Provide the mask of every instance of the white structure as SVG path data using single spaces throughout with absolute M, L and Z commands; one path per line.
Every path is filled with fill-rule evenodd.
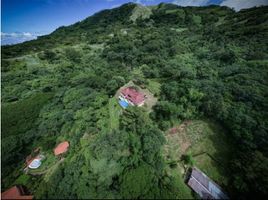
M 36 168 L 40 167 L 41 163 L 41 160 L 39 159 L 34 159 L 30 164 L 28 167 L 31 169 L 38 169 Z

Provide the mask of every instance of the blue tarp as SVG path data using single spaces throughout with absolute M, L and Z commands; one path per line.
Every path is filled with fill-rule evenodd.
M 123 100 L 119 100 L 119 104 L 122 106 L 120 107 L 127 108 L 129 104 L 127 104 L 129 103 Z

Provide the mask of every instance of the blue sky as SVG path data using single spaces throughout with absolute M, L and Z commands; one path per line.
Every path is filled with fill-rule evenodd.
M 47 34 L 53 31 L 58 27 L 64 25 L 69 25 L 81 20 L 101 10 L 114 8 L 128 2 L 134 2 L 149 5 L 159 4 L 161 2 L 173 3 L 184 6 L 205 6 L 210 4 L 225 5 L 238 10 L 244 7 L 251 7 L 257 5 L 267 4 L 268 0 L 2 0 L 1 11 L 2 24 L 1 27 L 1 40 L 2 44 L 7 44 L 18 43 L 27 40 L 33 39 L 37 36 Z

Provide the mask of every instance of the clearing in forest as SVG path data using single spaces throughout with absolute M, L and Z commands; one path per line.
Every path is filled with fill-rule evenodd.
M 232 152 L 232 147 L 231 142 L 227 136 L 224 130 L 218 125 L 212 122 L 208 121 L 198 120 L 192 121 L 185 121 L 180 125 L 172 128 L 167 131 L 165 136 L 168 143 L 164 147 L 164 154 L 166 161 L 170 163 L 174 162 L 178 162 L 182 164 L 181 160 L 181 156 L 185 154 L 191 155 L 194 161 L 194 165 L 207 174 L 210 178 L 223 187 L 227 184 L 228 170 L 228 161 L 231 156 Z M 177 168 L 184 173 L 183 168 L 179 167 Z
M 115 96 L 116 99 L 118 100 L 120 93 L 121 90 L 128 87 L 135 87 L 137 90 L 145 95 L 146 95 L 146 97 L 144 105 L 141 107 L 144 107 L 147 111 L 151 112 L 152 111 L 152 107 L 156 104 L 157 100 L 157 98 L 149 91 L 150 90 L 146 88 L 142 88 L 137 85 L 132 82 L 134 81 L 129 81 L 129 82 L 120 88 L 119 89 L 116 93 Z

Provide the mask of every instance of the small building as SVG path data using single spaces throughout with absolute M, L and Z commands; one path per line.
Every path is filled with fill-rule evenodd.
M 127 88 L 122 89 L 119 96 L 119 101 L 120 105 L 124 108 L 126 108 L 128 105 L 129 104 L 133 106 L 143 106 L 145 101 L 145 97 L 144 94 L 143 94 L 135 89 L 136 88 L 131 87 L 127 87 Z
M 24 187 L 17 185 L 16 185 L 2 193 L 1 194 L 1 199 L 7 200 L 8 199 L 33 199 L 33 196 L 28 194 L 27 192 L 24 188 Z
M 203 199 L 229 199 L 227 195 L 225 194 L 221 188 L 202 172 L 198 169 L 197 168 L 193 168 L 191 172 L 190 176 L 188 180 L 188 186 L 192 189 Z
M 57 145 L 57 146 L 54 150 L 54 155 L 56 155 L 57 156 L 62 154 L 68 151 L 69 146 L 69 142 L 67 141 L 65 141 L 61 143 Z

